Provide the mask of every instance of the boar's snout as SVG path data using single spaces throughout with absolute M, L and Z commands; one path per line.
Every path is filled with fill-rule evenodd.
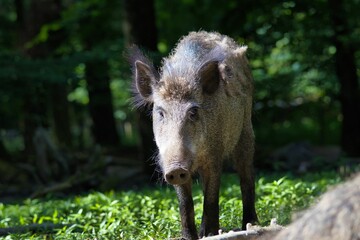
M 190 172 L 187 170 L 181 167 L 173 167 L 173 168 L 166 170 L 164 174 L 165 179 L 167 183 L 174 185 L 181 185 L 187 182 L 190 178 Z

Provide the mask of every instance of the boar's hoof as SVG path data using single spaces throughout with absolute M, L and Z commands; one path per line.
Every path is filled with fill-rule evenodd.
M 185 183 L 189 180 L 190 176 L 190 175 L 189 171 L 182 168 L 175 168 L 171 169 L 166 172 L 165 173 L 165 179 L 169 184 L 176 185 L 181 185 Z

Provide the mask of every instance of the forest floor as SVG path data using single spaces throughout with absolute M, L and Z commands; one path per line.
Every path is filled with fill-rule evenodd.
M 0 203 L 0 232 L 7 239 L 135 239 L 166 239 L 178 237 L 180 233 L 180 227 L 177 198 L 174 189 L 167 185 L 151 185 L 125 190 L 93 191 L 65 195 L 53 194 L 47 194 L 43 197 L 19 199 L 16 201 Z M 337 171 L 321 171 L 299 175 L 288 173 L 259 173 L 256 182 L 256 206 L 261 226 L 268 226 L 271 219 L 276 218 L 279 224 L 286 225 L 291 221 L 292 214 L 302 210 L 314 202 L 318 196 L 327 190 L 328 186 L 341 182 L 345 178 Z M 242 206 L 240 189 L 237 175 L 228 173 L 223 175 L 220 196 L 220 225 L 224 232 L 239 228 L 241 224 L 241 212 Z M 195 220 L 198 228 L 201 220 L 203 196 L 199 182 L 195 181 L 193 189 L 193 196 L 195 207 Z

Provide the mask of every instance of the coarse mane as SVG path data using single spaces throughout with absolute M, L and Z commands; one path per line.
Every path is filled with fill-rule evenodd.
M 200 89 L 200 76 L 202 68 L 209 63 L 213 62 L 217 62 L 219 65 L 225 58 L 226 54 L 220 46 L 216 46 L 215 48 L 202 55 L 195 57 L 190 49 L 188 52 L 185 48 L 185 56 L 183 56 L 184 52 L 176 53 L 172 56 L 170 58 L 164 59 L 163 64 L 161 77 L 161 81 L 159 83 L 159 93 L 166 99 L 189 99 L 196 91 Z M 193 44 L 189 46 L 195 46 Z
M 198 88 L 196 84 L 182 77 L 177 77 L 173 78 L 169 78 L 161 80 L 159 83 L 158 93 L 166 100 L 187 100 L 191 99 L 191 98 L 197 90 Z
M 225 51 L 222 46 L 218 45 L 214 46 L 213 48 L 209 48 L 208 43 L 187 41 L 182 41 L 182 46 L 178 46 L 175 50 L 169 57 L 164 59 L 162 65 L 161 71 L 163 76 L 165 77 L 169 76 L 173 78 L 179 77 L 183 77 L 196 76 L 199 72 L 203 66 L 210 62 L 215 62 L 221 63 L 225 59 L 226 55 Z

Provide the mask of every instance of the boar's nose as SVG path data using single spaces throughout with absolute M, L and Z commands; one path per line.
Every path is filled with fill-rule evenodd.
M 169 184 L 176 185 L 181 185 L 185 183 L 189 180 L 190 176 L 190 174 L 188 170 L 182 168 L 176 167 L 178 168 L 173 168 L 166 171 L 165 174 L 165 179 Z

